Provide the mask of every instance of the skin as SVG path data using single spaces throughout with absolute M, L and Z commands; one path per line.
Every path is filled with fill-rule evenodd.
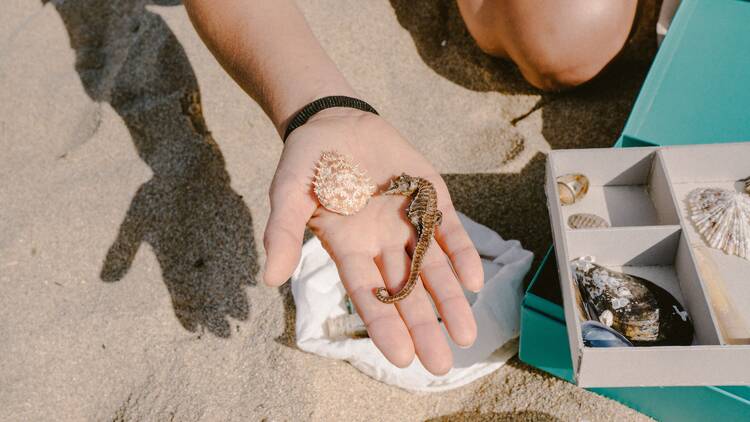
M 470 346 L 476 338 L 476 323 L 460 286 L 477 292 L 483 285 L 481 259 L 459 221 L 444 182 L 436 170 L 385 120 L 372 114 L 344 108 L 332 108 L 317 114 L 290 135 L 286 142 L 269 192 L 271 211 L 263 239 L 267 256 L 264 280 L 269 286 L 278 286 L 288 279 L 297 265 L 306 225 L 316 234 L 337 265 L 343 284 L 367 327 L 370 337 L 388 360 L 400 367 L 408 366 L 416 354 L 426 369 L 439 376 L 452 368 L 452 355 L 430 304 L 431 295 L 453 341 L 461 346 Z M 312 100 L 329 95 L 358 96 L 320 46 L 293 2 L 288 0 L 187 0 L 185 6 L 199 34 L 221 64 L 245 91 L 262 107 L 281 134 L 294 113 Z M 352 157 L 381 188 L 387 187 L 390 179 L 404 172 L 430 180 L 436 188 L 444 221 L 434 235 L 439 247 L 429 247 L 421 272 L 422 280 L 407 298 L 395 304 L 382 304 L 372 292 L 384 286 L 392 293 L 398 292 L 406 281 L 410 265 L 410 253 L 416 242 L 416 234 L 404 214 L 409 198 L 377 195 L 356 215 L 344 216 L 330 212 L 319 206 L 311 188 L 314 165 L 323 151 L 334 150 Z
M 366 324 L 371 338 L 387 359 L 401 368 L 409 365 L 416 354 L 426 369 L 440 376 L 452 367 L 452 355 L 429 302 L 431 296 L 453 341 L 462 347 L 472 345 L 476 337 L 476 324 L 460 286 L 477 292 L 484 283 L 480 259 L 459 221 L 445 184 L 437 171 L 388 122 L 372 114 L 344 108 L 331 108 L 317 114 L 288 137 L 269 191 L 271 210 L 264 237 L 267 258 L 263 281 L 276 287 L 288 279 L 298 263 L 305 225 L 312 230 L 335 261 L 345 287 Z M 265 111 L 281 136 L 293 115 L 308 102 L 331 94 L 358 97 L 315 38 L 292 0 L 185 0 L 185 7 L 200 36 L 227 72 Z M 560 3 L 550 0 L 457 0 L 468 30 L 486 53 L 513 60 L 530 83 L 548 91 L 579 85 L 597 75 L 623 47 L 634 18 L 636 0 L 570 0 Z M 341 216 L 321 208 L 310 188 L 314 165 L 323 151 L 334 150 L 354 158 L 378 185 L 386 188 L 390 179 L 402 173 L 425 178 L 434 184 L 443 218 L 434 235 L 439 247 L 429 247 L 425 256 L 419 282 L 409 296 L 394 304 L 382 304 L 372 292 L 385 285 L 391 295 L 402 288 L 407 278 L 417 236 L 403 212 L 409 198 L 377 195 L 355 216 Z
M 481 49 L 491 55 L 510 59 L 518 65 L 519 69 L 528 82 L 540 89 L 553 91 L 577 86 L 595 77 L 622 49 L 631 30 L 636 13 L 637 0 L 457 0 L 460 11 L 469 31 Z

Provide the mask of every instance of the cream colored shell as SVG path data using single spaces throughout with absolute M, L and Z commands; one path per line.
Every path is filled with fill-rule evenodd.
M 355 164 L 346 156 L 334 151 L 325 151 L 317 162 L 313 184 L 315 193 L 321 205 L 330 211 L 345 215 L 351 215 L 355 214 L 365 207 L 370 198 L 376 192 L 376 187 L 366 173 Z
M 570 228 L 575 229 L 600 228 L 606 228 L 610 226 L 608 222 L 598 215 L 586 213 L 578 213 L 571 215 L 568 219 L 568 224 Z

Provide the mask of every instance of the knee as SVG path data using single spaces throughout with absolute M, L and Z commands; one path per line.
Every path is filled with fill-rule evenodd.
M 564 7 L 544 9 L 535 4 L 531 8 L 526 0 L 517 1 L 489 2 L 481 0 L 459 0 L 459 6 L 469 31 L 480 49 L 490 55 L 509 58 L 515 62 L 529 83 L 543 90 L 553 91 L 577 86 L 594 78 L 621 50 L 630 31 L 635 13 L 636 0 L 612 2 L 608 0 L 576 0 L 577 7 L 572 7 L 566 3 Z
M 552 41 L 516 50 L 513 55 L 513 59 L 524 77 L 531 85 L 544 91 L 559 91 L 575 87 L 585 83 L 597 76 L 616 54 L 616 51 L 612 55 L 590 54 L 584 54 L 579 50 L 571 49 L 565 45 Z
M 481 51 L 489 55 L 508 58 L 507 54 L 503 45 L 504 32 L 503 27 L 503 21 L 505 17 L 502 12 L 502 7 L 493 5 L 489 2 L 484 0 L 457 0 L 457 4 L 461 15 L 468 31 Z

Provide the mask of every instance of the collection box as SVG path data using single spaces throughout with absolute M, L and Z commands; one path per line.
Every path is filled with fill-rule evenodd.
M 706 265 L 705 252 L 689 248 L 697 238 L 691 224 L 685 224 L 681 199 L 690 185 L 724 181 L 726 188 L 735 175 L 712 173 L 713 168 L 720 172 L 725 163 L 710 158 L 695 160 L 694 152 L 682 153 L 680 149 L 652 149 L 644 154 L 641 166 L 635 152 L 630 165 L 619 165 L 621 175 L 627 175 L 633 183 L 609 183 L 598 181 L 589 199 L 599 196 L 600 200 L 590 202 L 588 211 L 605 214 L 612 226 L 606 233 L 613 233 L 611 242 L 601 235 L 597 241 L 615 248 L 584 253 L 598 254 L 597 260 L 621 269 L 624 263 L 648 272 L 661 265 L 668 276 L 673 274 L 672 294 L 679 295 L 690 313 L 699 313 L 704 324 L 695 342 L 714 343 L 680 347 L 673 354 L 670 347 L 659 347 L 664 354 L 654 361 L 642 359 L 639 351 L 596 356 L 591 354 L 571 356 L 572 349 L 578 350 L 578 329 L 566 322 L 566 314 L 555 250 L 551 247 L 530 279 L 521 310 L 520 360 L 565 380 L 575 382 L 574 375 L 578 370 L 579 382 L 591 385 L 631 384 L 618 376 L 593 375 L 594 378 L 580 378 L 581 371 L 594 374 L 586 365 L 601 363 L 600 372 L 634 373 L 655 371 L 660 380 L 631 379 L 638 387 L 589 387 L 590 391 L 618 401 L 658 420 L 700 421 L 709 420 L 746 420 L 750 414 L 750 386 L 746 377 L 740 385 L 726 385 L 741 377 L 736 373 L 720 380 L 719 374 L 735 368 L 745 372 L 750 365 L 747 352 L 740 350 L 739 356 L 723 352 L 743 346 L 728 344 L 741 336 L 743 323 L 739 317 L 747 317 L 748 307 L 737 291 L 741 281 L 750 282 L 750 273 L 727 267 L 722 251 L 706 252 L 714 265 Z M 669 30 L 653 62 L 626 124 L 615 146 L 625 151 L 631 147 L 712 144 L 730 143 L 750 139 L 750 79 L 746 78 L 750 63 L 750 54 L 745 54 L 750 36 L 750 0 L 682 0 Z M 717 295 L 730 297 L 736 306 L 744 302 L 738 313 L 719 303 L 703 311 L 688 308 L 709 302 L 712 291 L 704 292 L 703 299 L 690 288 L 706 284 L 686 263 L 693 263 L 699 272 L 702 268 L 710 274 L 699 276 L 710 279 L 717 272 L 727 287 Z M 615 205 L 629 194 L 645 208 L 624 214 Z M 664 367 L 688 367 L 687 374 L 676 379 Z M 727 163 L 750 162 L 745 147 L 739 146 L 737 151 L 745 150 L 745 156 L 729 157 Z M 662 254 L 635 255 L 638 248 L 648 251 L 649 242 Z M 556 220 L 562 223 L 575 208 L 561 208 Z M 625 250 L 623 238 L 638 238 Z M 665 196 L 659 183 L 670 181 Z M 739 316 L 736 320 L 721 318 L 733 312 Z M 586 162 L 574 156 L 584 172 Z M 681 156 L 690 161 L 689 165 L 678 164 Z M 668 362 L 682 358 L 691 364 Z M 684 303 L 691 300 L 698 296 L 698 303 Z M 643 187 L 628 191 L 628 185 Z M 719 321 L 729 321 L 729 325 L 722 327 Z M 636 365 L 625 370 L 621 365 Z M 570 207 L 584 207 L 582 202 Z M 650 234 L 636 236 L 639 231 Z M 684 281 L 681 272 L 689 275 Z M 696 357 L 706 353 L 704 360 Z
M 694 188 L 711 187 L 742 190 L 745 186 L 737 180 L 750 176 L 750 143 L 687 146 L 568 150 L 551 151 L 547 163 L 546 190 L 562 293 L 574 378 L 578 385 L 586 387 L 729 385 L 750 384 L 750 329 L 743 321 L 750 321 L 750 261 L 708 247 L 689 219 L 686 198 Z M 694 332 L 692 346 L 585 347 L 581 334 L 581 324 L 584 319 L 580 295 L 569 262 L 583 256 L 594 256 L 596 263 L 612 270 L 643 277 L 669 292 L 684 308 L 692 322 Z M 582 199 L 571 205 L 562 205 L 558 195 L 557 176 L 579 172 L 588 178 L 590 185 Z M 607 220 L 609 228 L 572 229 L 568 224 L 568 217 L 576 213 L 593 213 Z
M 535 273 L 524 297 L 521 314 L 521 336 L 519 344 L 519 356 L 520 360 L 555 376 L 573 383 L 573 371 L 556 261 L 553 248 L 550 248 Z M 683 422 L 718 420 L 745 420 L 750 414 L 750 386 L 653 386 L 651 387 L 622 387 L 586 388 L 592 392 L 610 398 L 658 420 L 671 420 Z

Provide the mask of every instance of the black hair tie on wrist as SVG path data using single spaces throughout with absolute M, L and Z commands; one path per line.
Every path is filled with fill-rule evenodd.
M 377 111 L 367 103 L 359 99 L 345 96 L 328 96 L 316 100 L 306 105 L 293 117 L 288 125 L 283 137 L 284 143 L 292 131 L 306 123 L 312 116 L 321 111 L 329 108 L 340 107 L 352 108 L 378 115 Z

